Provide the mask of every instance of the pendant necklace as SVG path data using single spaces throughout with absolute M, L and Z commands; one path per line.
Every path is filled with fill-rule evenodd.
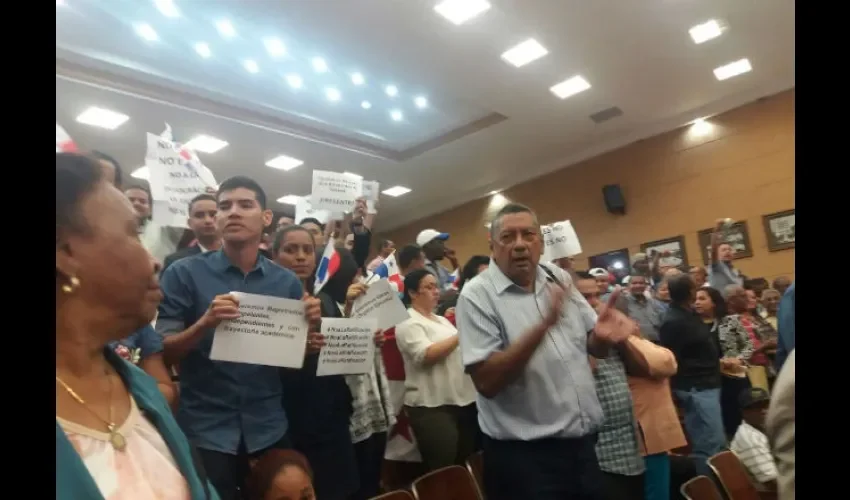
M 113 419 L 113 401 L 112 394 L 113 384 L 112 377 L 109 375 L 109 411 L 108 420 L 104 419 L 91 409 L 83 399 L 67 384 L 57 375 L 56 380 L 68 393 L 75 400 L 93 415 L 104 423 L 108 429 L 109 441 L 112 447 L 119 452 L 125 450 L 127 445 L 126 438 L 118 431 Z

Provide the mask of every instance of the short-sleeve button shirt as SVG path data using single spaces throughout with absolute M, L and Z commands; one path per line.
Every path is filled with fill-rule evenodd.
M 548 331 L 519 377 L 493 398 L 477 397 L 480 424 L 483 432 L 495 440 L 530 440 L 546 438 L 575 438 L 595 432 L 602 425 L 603 417 L 587 355 L 587 339 L 596 322 L 596 313 L 576 289 L 567 273 L 553 266 L 546 267 L 561 283 L 569 288 L 560 320 Z M 485 360 L 495 352 L 503 350 L 543 320 L 550 307 L 549 283 L 552 279 L 542 267 L 538 266 L 533 293 L 514 284 L 491 260 L 490 267 L 465 285 L 458 300 L 456 315 L 463 364 L 468 368 Z
M 288 425 L 283 406 L 283 396 L 279 369 L 275 367 L 210 360 L 210 355 L 215 329 L 208 329 L 196 347 L 187 354 L 180 363 L 180 403 L 177 418 L 187 436 L 199 448 L 231 454 L 237 454 L 242 438 L 249 453 L 264 449 L 279 441 L 287 433 Z M 235 291 L 291 299 L 301 299 L 303 294 L 301 283 L 294 274 L 260 255 L 254 268 L 246 274 L 231 263 L 222 249 L 179 260 L 166 269 L 160 280 L 164 298 L 160 305 L 156 326 L 157 331 L 164 336 L 176 334 L 197 322 L 207 309 L 215 296 Z

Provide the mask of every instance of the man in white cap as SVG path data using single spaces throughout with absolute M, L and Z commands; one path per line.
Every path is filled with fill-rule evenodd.
M 425 269 L 432 273 L 436 278 L 441 291 L 448 289 L 451 285 L 450 272 L 438 263 L 446 257 L 446 248 L 444 243 L 449 237 L 449 233 L 442 233 L 433 229 L 425 229 L 419 233 L 416 239 L 416 244 L 421 247 L 426 257 Z

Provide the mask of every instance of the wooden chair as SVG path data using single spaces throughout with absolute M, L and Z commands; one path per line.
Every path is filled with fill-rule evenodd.
M 466 467 L 475 480 L 477 486 L 483 499 L 484 496 L 483 469 L 483 451 L 478 451 L 471 455 L 466 462 Z
M 455 465 L 433 471 L 415 480 L 412 485 L 412 491 L 416 500 L 483 500 L 473 477 L 468 470 L 460 466 Z
M 743 464 L 737 456 L 731 451 L 724 451 L 709 458 L 707 462 L 718 478 L 726 494 L 730 500 L 760 500 L 761 496 L 753 484 Z
M 415 500 L 412 494 L 405 490 L 398 490 L 386 493 L 377 497 L 373 497 L 373 498 L 369 500 Z
M 688 500 L 723 500 L 722 495 L 712 480 L 706 476 L 699 475 L 683 484 L 680 490 L 681 494 Z

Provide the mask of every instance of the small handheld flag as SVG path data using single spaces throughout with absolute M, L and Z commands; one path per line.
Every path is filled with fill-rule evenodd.
M 395 252 L 394 252 L 384 259 L 382 263 L 375 268 L 374 273 L 380 277 L 386 279 L 390 282 L 396 285 L 396 287 L 400 292 L 404 290 L 403 279 L 400 273 L 395 256 Z
M 78 148 L 74 142 L 64 129 L 57 123 L 56 126 L 56 152 L 58 153 L 62 152 L 69 153 L 77 152 Z
M 330 244 L 326 246 L 316 271 L 316 276 L 314 284 L 314 294 L 318 294 L 321 289 L 337 271 L 340 265 L 340 258 L 333 245 Z

